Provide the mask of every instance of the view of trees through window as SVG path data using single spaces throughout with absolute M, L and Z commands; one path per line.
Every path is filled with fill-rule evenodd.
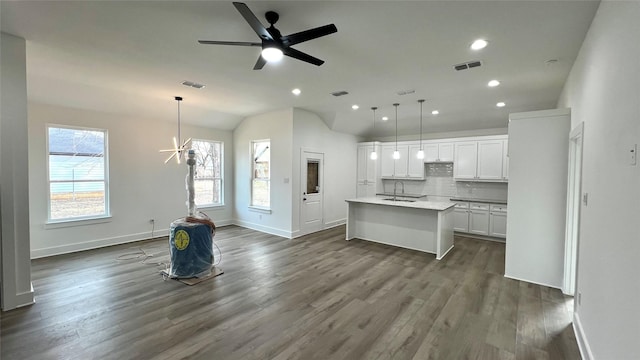
M 197 206 L 214 205 L 219 205 L 223 204 L 222 192 L 223 180 L 222 174 L 223 158 L 223 142 L 200 140 L 193 140 L 191 147 L 195 152 L 196 156 L 196 165 L 194 182 L 195 190 L 195 201 Z
M 108 215 L 108 195 L 106 149 L 106 131 L 100 130 L 73 128 L 48 127 L 48 171 L 49 193 L 49 220 L 63 220 L 77 218 L 88 218 Z

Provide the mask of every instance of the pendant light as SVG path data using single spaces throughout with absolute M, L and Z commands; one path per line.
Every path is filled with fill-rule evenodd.
M 398 150 L 398 129 L 397 131 L 398 123 L 398 109 L 399 103 L 394 103 L 393 105 L 395 108 L 395 150 L 393 153 L 393 159 L 398 160 L 396 159 L 400 159 L 400 154 Z
M 372 150 L 370 154 L 370 159 L 372 160 L 376 160 L 378 156 L 375 150 L 375 145 L 372 141 Z M 373 107 L 371 108 L 373 111 L 373 127 L 375 130 L 375 119 L 377 107 Z
M 190 138 L 186 140 L 179 146 L 181 139 L 181 133 L 180 110 L 180 103 L 184 98 L 177 96 L 174 98 L 177 102 L 178 106 L 177 105 L 178 111 L 177 115 L 178 125 L 177 139 L 173 136 L 173 144 L 174 148 L 172 149 L 160 150 L 160 152 L 171 152 L 173 153 L 170 157 L 165 160 L 165 164 L 169 162 L 171 159 L 175 157 L 178 164 L 182 163 L 181 162 L 181 158 L 183 157 L 183 153 L 187 150 L 186 147 L 190 143 L 192 139 Z
M 424 153 L 422 140 L 423 126 L 422 127 L 423 121 L 423 104 L 425 100 L 423 99 L 417 100 L 420 104 L 420 149 L 417 154 L 417 158 L 420 159 L 424 159 Z

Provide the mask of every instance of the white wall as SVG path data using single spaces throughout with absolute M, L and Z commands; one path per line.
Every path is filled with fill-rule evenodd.
M 356 185 L 357 151 L 357 137 L 350 135 L 333 131 L 315 114 L 301 109 L 293 109 L 293 185 L 292 210 L 293 238 L 300 233 L 300 216 L 301 197 L 303 190 L 301 186 L 301 150 L 310 150 L 324 153 L 324 170 L 323 227 L 327 228 L 346 223 L 347 207 L 345 199 L 355 197 Z
M 505 261 L 505 276 L 521 280 L 557 288 L 561 288 L 564 270 L 564 255 L 569 133 L 570 127 L 570 111 L 566 109 L 553 110 L 511 114 L 509 126 L 509 172 L 507 234 Z
M 285 237 L 291 237 L 292 231 L 292 211 L 291 207 L 292 191 L 292 140 L 293 132 L 292 109 L 287 109 L 245 118 L 233 132 L 235 185 L 234 192 L 235 206 L 234 215 L 235 223 L 253 229 Z M 271 194 L 271 212 L 267 213 L 250 209 L 251 179 L 251 141 L 269 139 L 271 143 Z
M 31 257 L 40 257 L 150 238 L 152 227 L 148 220 L 155 219 L 154 236 L 166 235 L 170 224 L 173 220 L 186 215 L 186 193 L 184 181 L 187 170 L 185 164 L 179 165 L 174 161 L 164 164 L 167 154 L 157 152 L 172 147 L 171 139 L 177 133 L 176 123 L 137 118 L 129 118 L 111 114 L 32 103 L 29 107 L 29 159 L 30 175 L 29 180 L 31 219 Z M 65 125 L 106 129 L 108 133 L 109 152 L 110 205 L 112 217 L 108 222 L 75 226 L 47 225 L 46 124 Z M 231 223 L 233 211 L 232 207 L 233 171 L 233 148 L 231 132 L 191 126 L 182 124 L 182 138 L 194 137 L 200 139 L 224 141 L 224 196 L 226 203 L 225 207 L 202 209 L 219 226 Z
M 31 271 L 29 257 L 29 196 L 27 180 L 29 176 L 27 136 L 27 113 L 26 55 L 25 40 L 5 33 L 1 33 L 0 50 L 0 206 L 0 231 L 2 288 L 1 290 L 2 310 L 8 310 L 33 303 L 33 289 L 31 285 Z
M 594 359 L 629 359 L 638 357 L 638 340 L 640 336 L 640 312 L 638 308 L 640 260 L 640 165 L 630 166 L 629 161 L 629 150 L 632 145 L 640 143 L 640 71 L 637 63 L 640 58 L 640 1 L 603 1 L 596 15 L 567 81 L 558 105 L 572 108 L 572 128 L 584 121 L 582 190 L 589 194 L 588 206 L 582 206 L 578 255 L 577 294 L 581 294 L 581 304 L 577 306 L 576 319 L 579 339 L 589 347 Z

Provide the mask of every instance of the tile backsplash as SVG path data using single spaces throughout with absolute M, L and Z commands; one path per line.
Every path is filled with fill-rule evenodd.
M 407 180 L 403 180 L 406 193 L 426 194 L 430 200 L 439 200 L 448 201 L 450 197 L 459 197 L 489 199 L 500 200 L 507 200 L 507 193 L 508 185 L 505 183 L 481 182 L 455 181 L 453 177 L 453 163 L 430 163 L 425 164 L 426 180 L 422 181 Z M 383 180 L 384 192 L 393 192 L 394 180 Z

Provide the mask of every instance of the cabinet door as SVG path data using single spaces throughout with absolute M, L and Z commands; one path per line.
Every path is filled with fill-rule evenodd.
M 506 238 L 506 234 L 507 214 L 506 212 L 493 212 L 493 210 L 490 214 L 489 233 L 490 236 Z
M 478 179 L 485 180 L 502 180 L 503 154 L 503 140 L 490 140 L 486 141 L 478 141 L 478 156 L 477 173 Z
M 408 148 L 408 154 L 407 158 L 408 166 L 408 177 L 413 178 L 424 179 L 425 175 L 425 169 L 424 160 L 417 157 L 417 155 L 420 149 L 420 145 L 410 145 Z
M 378 160 L 380 160 L 381 173 L 381 177 L 391 178 L 394 174 L 394 164 L 393 153 L 396 146 L 391 145 L 387 146 L 381 146 L 381 155 Z
M 469 232 L 469 211 L 466 209 L 454 209 L 453 214 L 453 223 L 454 223 L 453 227 L 454 231 L 465 232 Z
M 450 161 L 454 161 L 454 147 L 453 143 L 441 143 L 443 144 L 438 144 L 438 161 L 444 161 L 448 162 Z
M 489 231 L 489 211 L 483 210 L 475 210 L 471 209 L 469 215 L 469 232 L 472 233 L 482 235 L 488 235 Z
M 454 178 L 459 179 L 476 179 L 477 155 L 477 144 L 476 140 L 471 142 L 463 142 L 455 143 Z
M 507 181 L 508 179 L 509 160 L 508 153 L 508 140 L 503 140 L 503 168 L 502 170 L 503 180 Z
M 365 184 L 367 179 L 367 175 L 368 155 L 366 146 L 359 145 L 357 151 L 357 180 L 358 184 Z
M 423 144 L 423 149 L 425 154 L 424 161 L 425 162 L 434 162 L 438 160 L 439 152 L 439 145 L 437 144 Z
M 394 177 L 399 178 L 405 178 L 409 176 L 408 169 L 409 156 L 408 145 L 398 145 L 397 148 L 400 154 L 400 158 L 395 160 L 395 166 Z M 392 154 L 395 149 L 393 147 Z

